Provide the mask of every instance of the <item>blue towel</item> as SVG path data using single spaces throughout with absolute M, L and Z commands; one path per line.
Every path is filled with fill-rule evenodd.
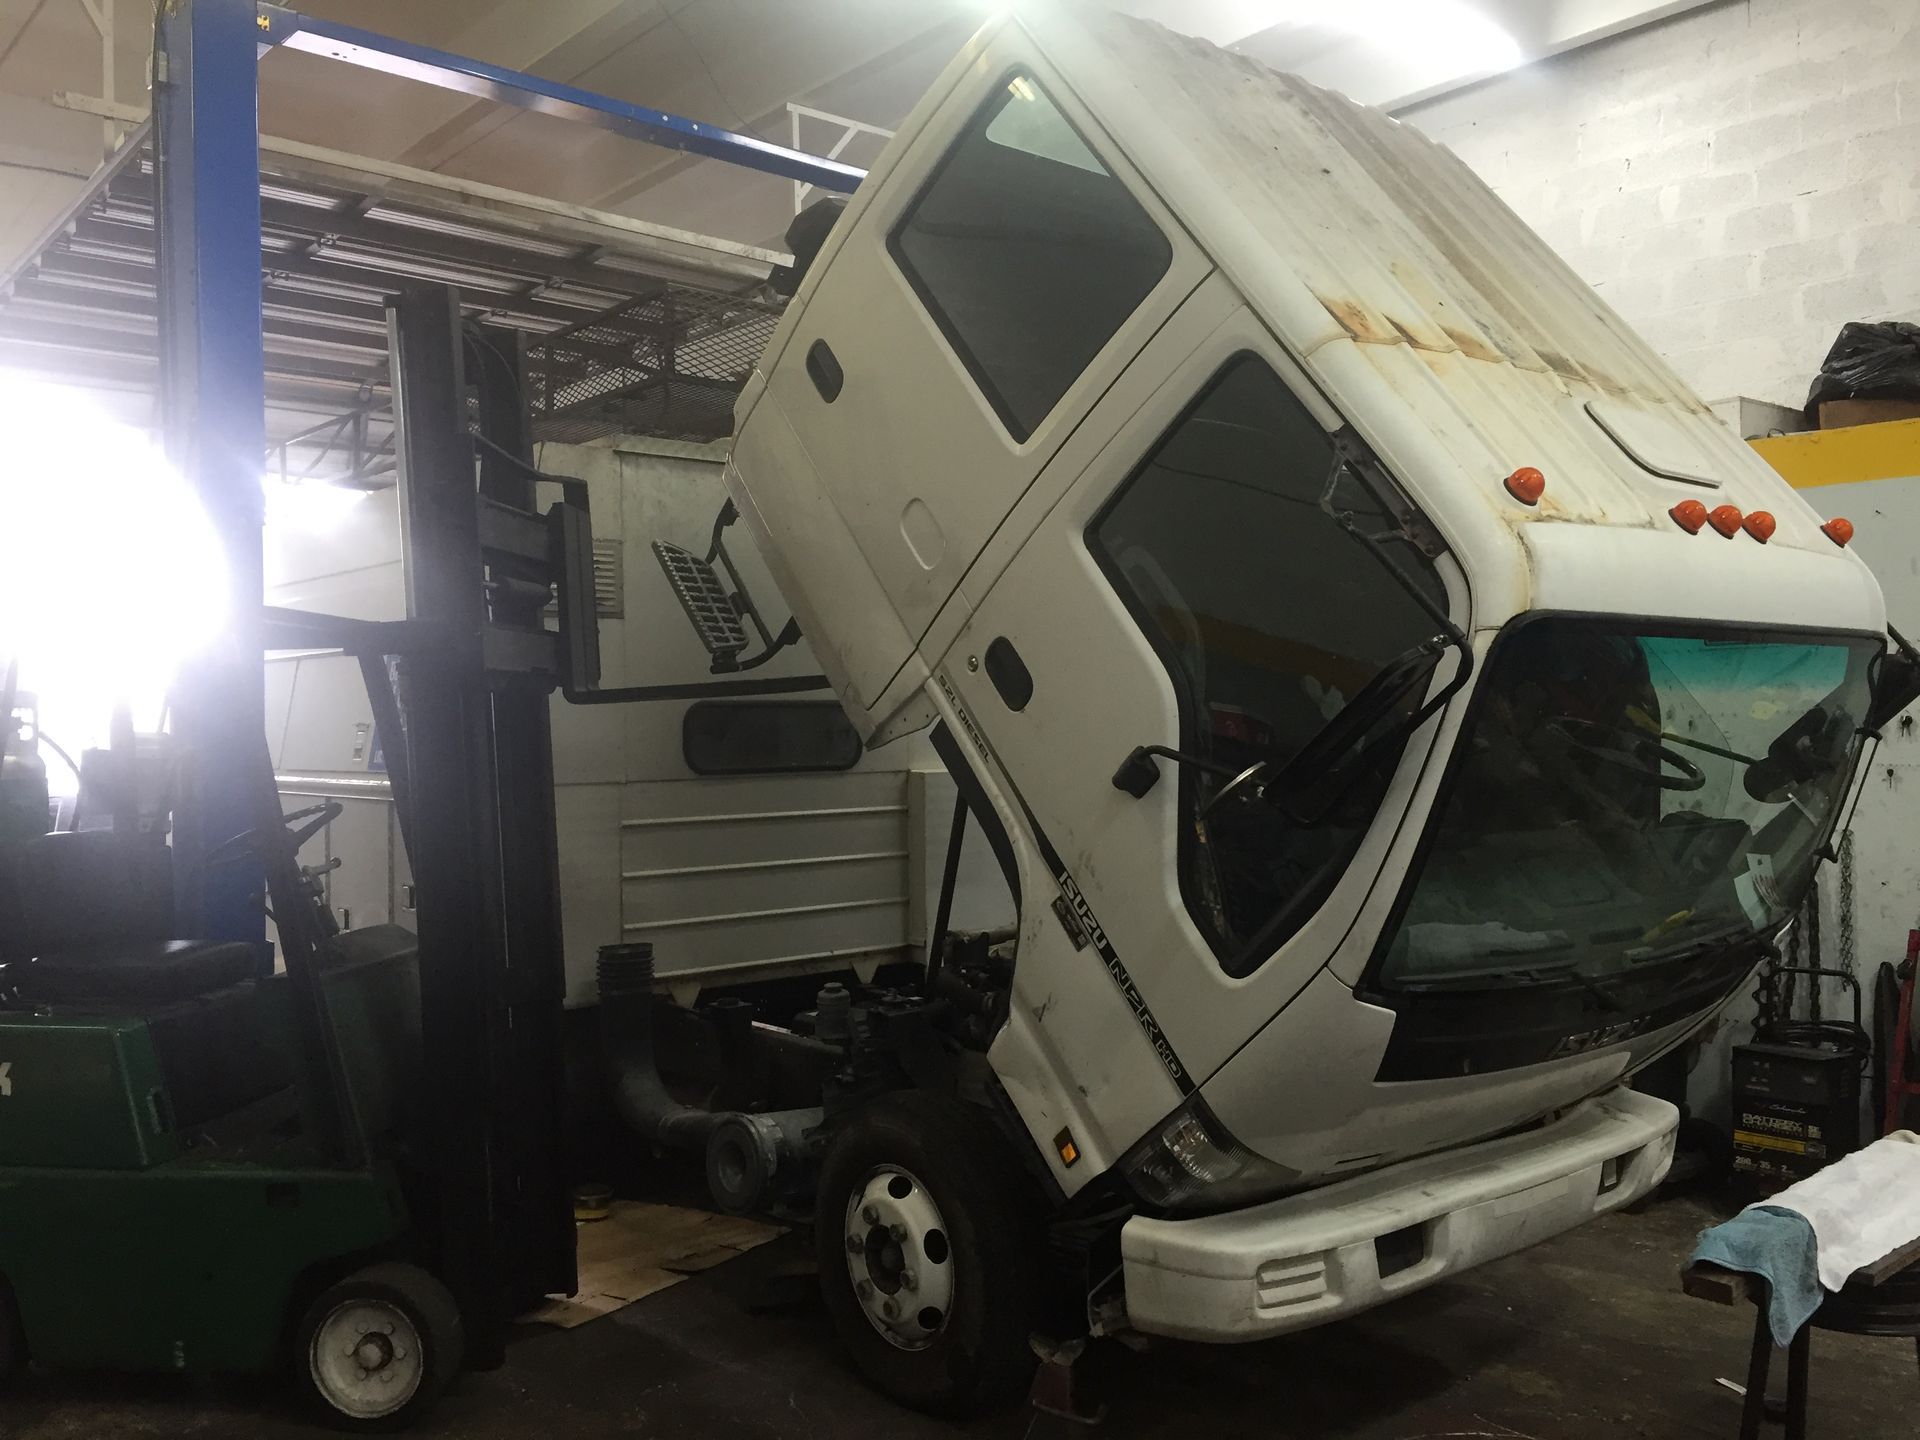
M 1769 1323 L 1776 1345 L 1787 1346 L 1826 1298 L 1818 1276 L 1816 1236 L 1808 1220 L 1799 1213 L 1774 1206 L 1755 1206 L 1702 1233 L 1690 1262 L 1710 1262 L 1727 1269 L 1758 1276 L 1766 1282 L 1770 1292 Z

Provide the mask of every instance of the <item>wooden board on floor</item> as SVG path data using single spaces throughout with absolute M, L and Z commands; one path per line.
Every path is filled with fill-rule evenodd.
M 616 1201 L 607 1219 L 577 1224 L 579 1294 L 570 1298 L 552 1298 L 519 1319 L 569 1329 L 617 1310 L 755 1248 L 783 1233 L 780 1228 L 759 1221 L 676 1206 Z

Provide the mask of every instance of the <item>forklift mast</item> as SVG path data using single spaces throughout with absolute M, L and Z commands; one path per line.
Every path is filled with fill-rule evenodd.
M 467 1330 L 469 1363 L 485 1368 L 501 1362 L 510 1318 L 543 1295 L 573 1292 L 576 1282 L 573 1219 L 561 1159 L 564 979 L 548 696 L 557 688 L 591 688 L 599 674 L 584 486 L 539 511 L 519 336 L 464 319 L 457 290 L 418 286 L 389 299 L 388 318 L 407 619 L 378 624 L 269 608 L 268 625 L 281 644 L 335 644 L 360 660 L 416 882 L 424 1088 L 419 1107 L 417 1168 L 432 1188 L 417 1199 L 425 1259 L 457 1299 Z M 561 628 L 547 630 L 543 617 L 557 593 Z

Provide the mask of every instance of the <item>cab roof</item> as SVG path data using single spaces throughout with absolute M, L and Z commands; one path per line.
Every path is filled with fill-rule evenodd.
M 1684 498 L 1773 512 L 1779 524 L 1773 543 L 1833 556 L 1818 515 L 1696 397 L 1664 361 L 1457 157 L 1407 124 L 1245 57 L 1144 21 L 1079 5 L 1029 3 L 1013 15 L 1134 165 L 1308 370 L 1378 448 L 1387 410 L 1418 426 L 1422 448 L 1440 451 L 1486 491 L 1485 503 L 1513 526 L 1550 520 L 1670 530 L 1669 509 Z M 1511 503 L 1500 482 L 1519 465 L 1537 466 L 1548 478 L 1546 497 L 1533 509 Z

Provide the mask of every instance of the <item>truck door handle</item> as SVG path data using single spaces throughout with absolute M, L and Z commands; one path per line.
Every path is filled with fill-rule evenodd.
M 816 339 L 810 347 L 805 358 L 805 368 L 816 389 L 825 401 L 832 404 L 844 387 L 844 372 L 832 349 L 824 339 Z
M 990 642 L 985 654 L 985 666 L 988 675 L 1000 697 L 1010 710 L 1017 712 L 1024 710 L 1034 694 L 1034 683 L 1031 673 L 1011 641 L 1002 635 Z

